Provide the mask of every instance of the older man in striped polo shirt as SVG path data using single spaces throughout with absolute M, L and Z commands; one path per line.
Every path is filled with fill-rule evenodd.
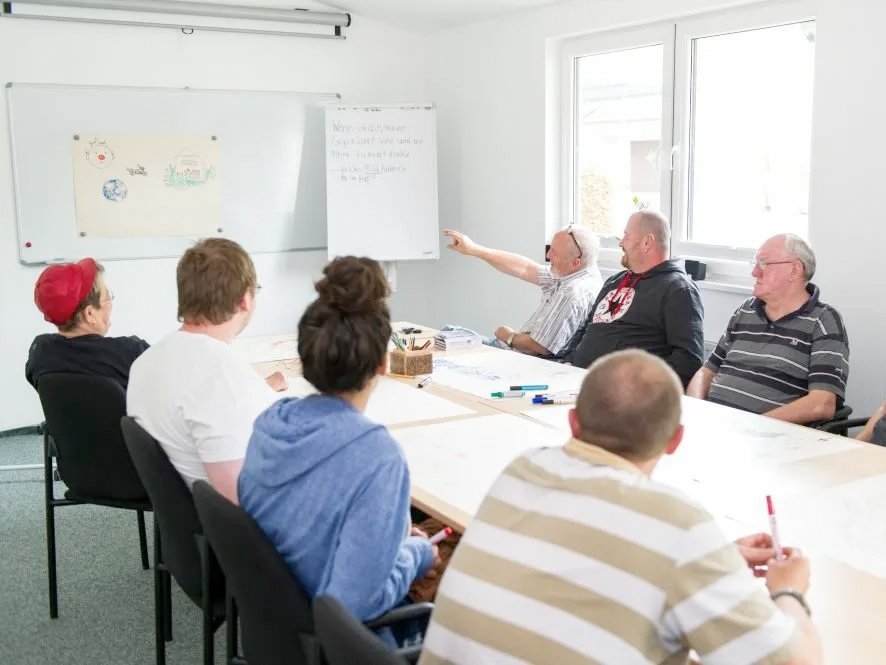
M 542 293 L 542 300 L 537 309 L 519 329 L 499 325 L 495 332 L 495 338 L 486 343 L 505 348 L 509 347 L 527 354 L 544 357 L 560 357 L 574 333 L 583 325 L 603 283 L 597 264 L 599 241 L 593 232 L 583 227 L 570 227 L 554 233 L 547 256 L 551 266 L 542 265 L 524 256 L 479 245 L 461 232 L 449 230 L 443 231 L 452 241 L 448 248 L 461 254 L 478 257 L 499 271 L 539 286 Z
M 775 562 L 770 537 L 760 533 L 731 544 L 708 512 L 675 490 L 648 477 L 663 454 L 674 452 L 681 440 L 681 382 L 667 363 L 643 350 L 628 350 L 604 356 L 591 366 L 569 418 L 573 437 L 563 448 L 534 449 L 517 458 L 497 479 L 463 537 L 443 577 L 420 665 L 513 665 L 529 663 L 568 665 L 684 665 L 693 649 L 703 665 L 808 665 L 821 663 L 819 642 L 803 596 L 809 583 L 808 561 L 796 550 L 787 547 L 788 558 Z M 757 582 L 751 569 L 768 563 L 765 588 Z
M 811 282 L 816 266 L 815 256 L 809 245 L 795 234 L 785 234 L 771 237 L 758 249 L 752 272 L 755 281 L 753 295 L 736 310 L 717 346 L 703 367 L 696 373 L 687 389 L 687 395 L 791 422 L 803 424 L 831 419 L 844 400 L 849 370 L 849 352 L 848 337 L 841 316 L 834 308 L 820 300 L 819 289 Z

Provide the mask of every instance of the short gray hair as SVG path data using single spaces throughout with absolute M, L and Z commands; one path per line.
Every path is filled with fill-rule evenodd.
M 653 235 L 660 250 L 667 252 L 670 250 L 671 231 L 668 218 L 661 212 L 653 209 L 643 209 L 631 215 L 637 218 L 647 232 Z
M 592 267 L 597 265 L 600 248 L 599 238 L 595 232 L 583 226 L 571 225 L 564 230 L 571 234 L 581 252 L 580 264 L 581 268 Z
M 785 235 L 785 250 L 790 254 L 796 257 L 803 264 L 804 278 L 808 283 L 813 277 L 816 270 L 816 258 L 814 252 L 811 247 L 805 240 L 794 234 L 789 233 Z
M 632 349 L 612 353 L 599 358 L 590 367 L 583 381 L 575 407 L 582 439 L 632 461 L 644 461 L 660 455 L 679 428 L 681 417 L 682 384 L 674 371 L 661 359 L 645 351 Z

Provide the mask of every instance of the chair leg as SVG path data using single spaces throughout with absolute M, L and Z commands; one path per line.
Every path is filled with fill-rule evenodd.
M 167 570 L 164 579 L 164 597 L 166 606 L 165 613 L 166 622 L 165 623 L 165 635 L 166 641 L 171 642 L 173 638 L 172 607 L 172 578 Z
M 213 600 L 211 592 L 210 556 L 207 542 L 203 534 L 195 534 L 200 554 L 202 574 L 202 586 L 201 595 L 203 618 L 203 659 L 204 665 L 214 665 L 214 625 L 212 612 Z
M 49 593 L 50 618 L 54 619 L 58 617 L 56 549 L 54 510 L 55 505 L 53 479 L 52 459 L 48 429 L 44 429 L 44 472 L 47 554 L 47 566 Z
M 170 619 L 166 596 L 166 579 L 169 575 L 162 564 L 160 546 L 160 538 L 159 531 L 155 520 L 154 537 L 155 552 L 154 571 L 155 628 L 156 665 L 165 665 L 165 645 L 167 638 L 167 633 L 166 629 Z
M 146 531 L 144 513 L 144 511 L 138 509 L 137 514 L 141 559 L 142 566 L 143 570 L 148 570 L 149 568 Z
M 226 651 L 227 663 L 230 665 L 238 661 L 238 622 L 236 602 L 231 593 L 227 590 L 226 595 Z

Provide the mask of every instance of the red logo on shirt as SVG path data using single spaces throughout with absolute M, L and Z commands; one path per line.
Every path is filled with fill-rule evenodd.
M 632 287 L 620 287 L 610 291 L 598 305 L 595 310 L 593 315 L 592 322 L 607 324 L 615 321 L 621 318 L 626 314 L 632 303 L 635 295 L 635 289 Z

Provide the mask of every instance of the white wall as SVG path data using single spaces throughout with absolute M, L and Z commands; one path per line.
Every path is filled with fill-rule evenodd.
M 851 348 L 850 403 L 860 412 L 869 413 L 886 398 L 886 317 L 883 269 L 886 246 L 886 215 L 879 199 L 885 187 L 886 126 L 883 121 L 886 93 L 882 86 L 872 85 L 872 77 L 886 59 L 886 45 L 881 32 L 886 22 L 886 4 L 861 0 L 819 0 L 813 133 L 811 193 L 811 239 L 817 251 L 819 270 L 816 279 L 826 299 L 840 309 L 848 328 Z
M 560 222 L 558 105 L 556 67 L 557 40 L 577 34 L 645 23 L 724 7 L 718 0 L 634 0 L 567 3 L 436 34 L 430 72 L 432 91 L 439 110 L 441 226 L 459 228 L 480 241 L 541 259 L 546 232 Z M 853 345 L 848 399 L 858 413 L 868 413 L 886 397 L 886 350 L 874 348 L 886 331 L 880 286 L 883 282 L 875 268 L 882 259 L 886 228 L 872 204 L 881 190 L 884 171 L 879 157 L 886 153 L 886 127 L 881 120 L 884 94 L 870 72 L 886 59 L 886 45 L 877 32 L 886 19 L 886 7 L 863 0 L 819 0 L 810 237 L 818 251 L 820 272 L 816 279 L 826 299 L 843 313 Z M 446 251 L 438 266 L 428 271 L 429 285 L 437 285 L 437 304 L 419 310 L 423 319 L 435 324 L 454 321 L 490 332 L 500 323 L 519 325 L 538 303 L 535 289 L 498 274 L 481 263 Z M 733 310 L 746 295 L 704 290 L 706 339 L 717 340 Z
M 345 101 L 357 103 L 404 102 L 428 99 L 424 57 L 425 39 L 355 16 L 345 41 L 202 32 L 187 37 L 176 30 L 0 19 L 0 82 L 23 82 L 339 92 Z M 53 330 L 41 317 L 32 302 L 33 286 L 41 268 L 21 266 L 18 260 L 8 123 L 5 102 L 0 111 L 0 283 L 3 296 L 0 317 L 0 431 L 34 424 L 43 419 L 36 394 L 22 377 L 28 346 L 36 334 Z M 154 342 L 176 327 L 175 259 L 107 262 L 108 281 L 116 296 L 111 335 L 136 334 Z M 313 298 L 312 284 L 325 262 L 325 252 L 256 255 L 256 263 L 263 290 L 249 334 L 266 334 L 293 330 L 305 305 Z M 401 280 L 409 280 L 410 269 L 401 270 Z M 395 296 L 394 311 L 398 313 L 398 300 Z

